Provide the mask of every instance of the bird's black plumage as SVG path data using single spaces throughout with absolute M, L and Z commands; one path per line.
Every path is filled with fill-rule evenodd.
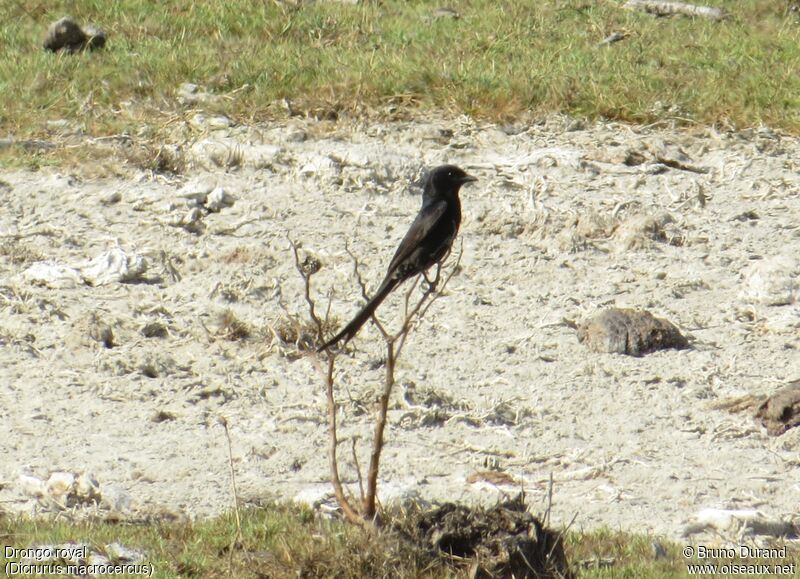
M 450 251 L 461 222 L 461 206 L 459 196 L 460 186 L 476 180 L 454 165 L 443 165 L 431 170 L 425 181 L 423 192 L 422 207 L 398 247 L 390 263 L 385 277 L 374 295 L 350 323 L 345 326 L 339 333 L 318 348 L 320 352 L 341 341 L 348 342 L 370 318 L 381 303 L 394 289 L 404 281 L 427 270 L 445 258 Z

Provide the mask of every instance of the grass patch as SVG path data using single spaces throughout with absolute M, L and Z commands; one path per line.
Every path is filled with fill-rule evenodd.
M 797 132 L 800 126 L 800 26 L 785 4 L 768 0 L 708 0 L 707 4 L 727 8 L 733 17 L 721 23 L 689 18 L 657 18 L 621 9 L 621 1 L 544 0 L 540 2 L 467 0 L 450 2 L 461 18 L 435 18 L 433 4 L 420 1 L 362 1 L 355 5 L 332 2 L 266 2 L 262 0 L 210 0 L 201 4 L 182 0 L 158 6 L 139 0 L 101 0 L 6 1 L 0 11 L 0 102 L 0 131 L 25 138 L 45 134 L 47 119 L 79 119 L 89 135 L 137 134 L 147 122 L 166 128 L 180 109 L 175 96 L 180 83 L 194 82 L 219 95 L 230 95 L 202 107 L 249 123 L 286 113 L 281 99 L 290 99 L 293 110 L 326 116 L 400 109 L 442 110 L 500 120 L 526 115 L 556 112 L 645 123 L 669 117 L 691 123 L 719 123 L 741 127 L 765 124 Z M 40 47 L 48 24 L 65 14 L 108 31 L 107 49 L 74 55 L 47 53 Z M 606 48 L 597 44 L 613 31 L 627 33 L 627 38 Z
M 145 561 L 153 566 L 153 577 L 268 577 L 277 579 L 293 577 L 468 577 L 468 572 L 454 569 L 444 561 L 385 534 L 374 536 L 359 528 L 337 521 L 322 520 L 308 509 L 280 504 L 241 510 L 241 534 L 237 533 L 235 516 L 231 513 L 216 518 L 193 522 L 150 522 L 141 524 L 98 522 L 74 523 L 0 515 L 0 535 L 3 545 L 19 548 L 75 542 L 88 544 L 92 551 L 103 553 L 109 543 L 119 543 L 146 556 Z M 682 554 L 683 545 L 659 540 L 663 549 L 656 555 L 653 538 L 600 529 L 594 532 L 568 532 L 566 544 L 567 558 L 581 579 L 637 578 L 646 579 L 687 576 L 687 562 L 724 564 L 727 560 L 687 561 Z M 800 552 L 795 548 L 788 550 L 786 559 L 738 559 L 739 564 L 793 564 L 800 569 Z M 0 551 L 0 565 L 13 560 Z M 769 575 L 749 573 L 748 577 L 765 577 Z

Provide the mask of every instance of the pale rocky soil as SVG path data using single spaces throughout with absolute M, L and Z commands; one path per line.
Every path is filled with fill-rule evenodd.
M 773 438 L 752 417 L 756 407 L 745 397 L 767 395 L 800 376 L 800 316 L 797 257 L 800 253 L 799 140 L 766 130 L 727 134 L 606 124 L 589 126 L 563 119 L 511 129 L 459 120 L 355 125 L 294 121 L 257 128 L 230 127 L 225 119 L 194 119 L 206 134 L 181 150 L 189 165 L 183 177 L 167 177 L 129 170 L 129 178 L 89 178 L 87 172 L 1 170 L 0 175 L 0 507 L 10 511 L 41 511 L 31 487 L 54 471 L 93 474 L 108 507 L 130 515 L 167 510 L 192 516 L 209 516 L 232 506 L 227 444 L 219 416 L 229 424 L 237 482 L 242 499 L 318 497 L 327 489 L 325 399 L 321 381 L 309 360 L 276 343 L 270 330 L 286 323 L 287 314 L 306 316 L 301 284 L 287 241 L 287 234 L 324 263 L 313 285 L 321 300 L 335 287 L 332 313 L 342 323 L 355 313 L 359 298 L 344 240 L 361 259 L 367 283 L 375 287 L 420 202 L 417 184 L 426 166 L 456 162 L 481 180 L 463 189 L 462 267 L 411 339 L 399 365 L 383 464 L 383 497 L 415 494 L 424 499 L 489 501 L 523 487 L 533 510 L 544 510 L 549 476 L 554 477 L 552 521 L 580 528 L 608 527 L 679 537 L 696 512 L 705 508 L 756 509 L 769 518 L 791 520 L 800 516 L 800 428 Z M 639 358 L 590 352 L 577 341 L 574 326 L 603 307 L 644 308 L 675 323 L 693 344 L 691 350 L 667 350 Z M 368 437 L 382 370 L 378 332 L 369 326 L 353 341 L 354 353 L 340 358 L 337 376 L 343 436 Z M 127 281 L 102 278 L 102 267 L 85 264 L 109 250 L 132 259 Z M 249 327 L 251 337 L 237 340 L 220 321 L 227 310 Z M 468 477 L 490 469 L 506 472 L 515 483 L 499 487 Z M 398 320 L 400 297 L 392 298 L 379 310 L 384 320 Z M 215 193 L 220 211 L 208 212 L 201 200 L 216 185 L 231 197 Z M 39 260 L 71 267 L 49 282 Z M 349 441 L 342 445 L 347 480 L 354 481 Z M 743 400 L 739 413 L 725 408 Z

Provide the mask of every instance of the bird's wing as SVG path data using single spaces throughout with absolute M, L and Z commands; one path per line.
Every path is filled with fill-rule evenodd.
M 448 206 L 447 201 L 441 200 L 423 207 L 418 214 L 404 237 L 400 243 L 392 260 L 387 270 L 390 274 L 406 259 L 418 248 L 420 243 L 431 231 L 443 216 Z

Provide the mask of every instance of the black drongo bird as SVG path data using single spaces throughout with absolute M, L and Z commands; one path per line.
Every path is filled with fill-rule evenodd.
M 459 228 L 461 220 L 461 208 L 458 189 L 463 185 L 477 180 L 458 167 L 451 165 L 442 165 L 430 171 L 424 183 L 422 206 L 411 226 L 403 239 L 390 263 L 385 277 L 374 295 L 353 320 L 331 339 L 319 347 L 317 351 L 322 351 L 342 340 L 349 341 L 370 318 L 381 303 L 396 287 L 404 281 L 427 270 L 444 259 L 448 255 Z

